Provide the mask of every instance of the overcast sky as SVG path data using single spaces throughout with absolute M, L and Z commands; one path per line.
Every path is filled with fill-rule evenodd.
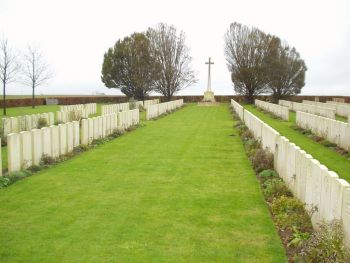
M 100 79 L 101 66 L 104 52 L 119 39 L 136 31 L 143 31 L 161 22 L 172 24 L 186 33 L 186 42 L 193 58 L 193 67 L 198 73 L 198 83 L 184 90 L 179 94 L 202 94 L 206 87 L 207 67 L 204 63 L 210 55 L 215 63 L 212 68 L 212 88 L 215 94 L 234 94 L 229 72 L 226 67 L 223 51 L 224 45 L 224 35 L 230 24 L 235 21 L 259 28 L 267 33 L 274 34 L 285 40 L 291 45 L 296 47 L 307 65 L 306 82 L 302 94 L 331 95 L 350 95 L 350 4 L 345 0 L 324 1 L 320 0 L 295 0 L 291 1 L 275 0 L 258 0 L 198 1 L 180 0 L 114 1 L 100 0 L 96 1 L 60 0 L 0 0 L 0 34 L 8 38 L 10 45 L 20 52 L 24 51 L 28 43 L 40 46 L 55 75 L 48 85 L 37 88 L 37 94 L 92 94 L 97 91 L 109 94 L 120 94 L 118 90 L 105 88 Z M 8 94 L 30 94 L 31 89 L 18 84 L 12 84 L 8 90 Z

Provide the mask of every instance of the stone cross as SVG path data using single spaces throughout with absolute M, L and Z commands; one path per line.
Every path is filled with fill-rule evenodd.
M 211 58 L 209 56 L 209 61 L 204 63 L 207 64 L 208 64 L 208 78 L 207 91 L 211 91 L 211 71 L 210 69 L 212 64 L 214 64 L 214 62 L 211 62 Z

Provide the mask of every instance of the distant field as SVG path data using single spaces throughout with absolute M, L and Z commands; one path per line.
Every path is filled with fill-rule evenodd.
M 66 97 L 95 97 L 93 96 L 100 97 L 104 97 L 102 96 L 111 97 L 119 97 L 124 95 L 79 95 L 81 94 L 75 95 L 69 95 L 65 94 L 67 95 L 37 95 L 34 97 L 39 98 L 49 98 Z M 31 98 L 32 95 L 6 95 L 6 99 L 20 99 Z M 3 100 L 2 96 L 1 95 L 0 100 Z

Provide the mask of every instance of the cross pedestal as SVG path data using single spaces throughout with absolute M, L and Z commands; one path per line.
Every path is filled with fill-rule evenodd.
M 208 78 L 207 89 L 204 93 L 203 103 L 204 102 L 208 104 L 213 103 L 215 104 L 215 98 L 214 93 L 211 89 L 211 65 L 215 63 L 213 62 L 211 62 L 211 58 L 209 56 L 209 61 L 204 63 L 207 64 L 208 64 Z

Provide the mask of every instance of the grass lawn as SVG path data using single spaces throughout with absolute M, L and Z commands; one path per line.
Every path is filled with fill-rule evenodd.
M 296 113 L 290 111 L 290 118 L 288 122 L 277 119 L 272 118 L 257 109 L 252 105 L 245 105 L 244 107 L 248 110 L 254 114 L 266 123 L 275 129 L 281 134 L 310 154 L 322 164 L 326 166 L 331 170 L 337 172 L 340 177 L 350 181 L 350 160 L 349 160 L 336 152 L 314 141 L 310 138 L 293 129 L 296 121 Z
M 0 262 L 277 262 L 286 262 L 285 252 L 275 229 L 255 176 L 233 124 L 227 104 L 216 107 L 201 107 L 191 105 L 159 120 L 145 122 L 145 126 L 54 167 L 40 172 L 0 191 Z

